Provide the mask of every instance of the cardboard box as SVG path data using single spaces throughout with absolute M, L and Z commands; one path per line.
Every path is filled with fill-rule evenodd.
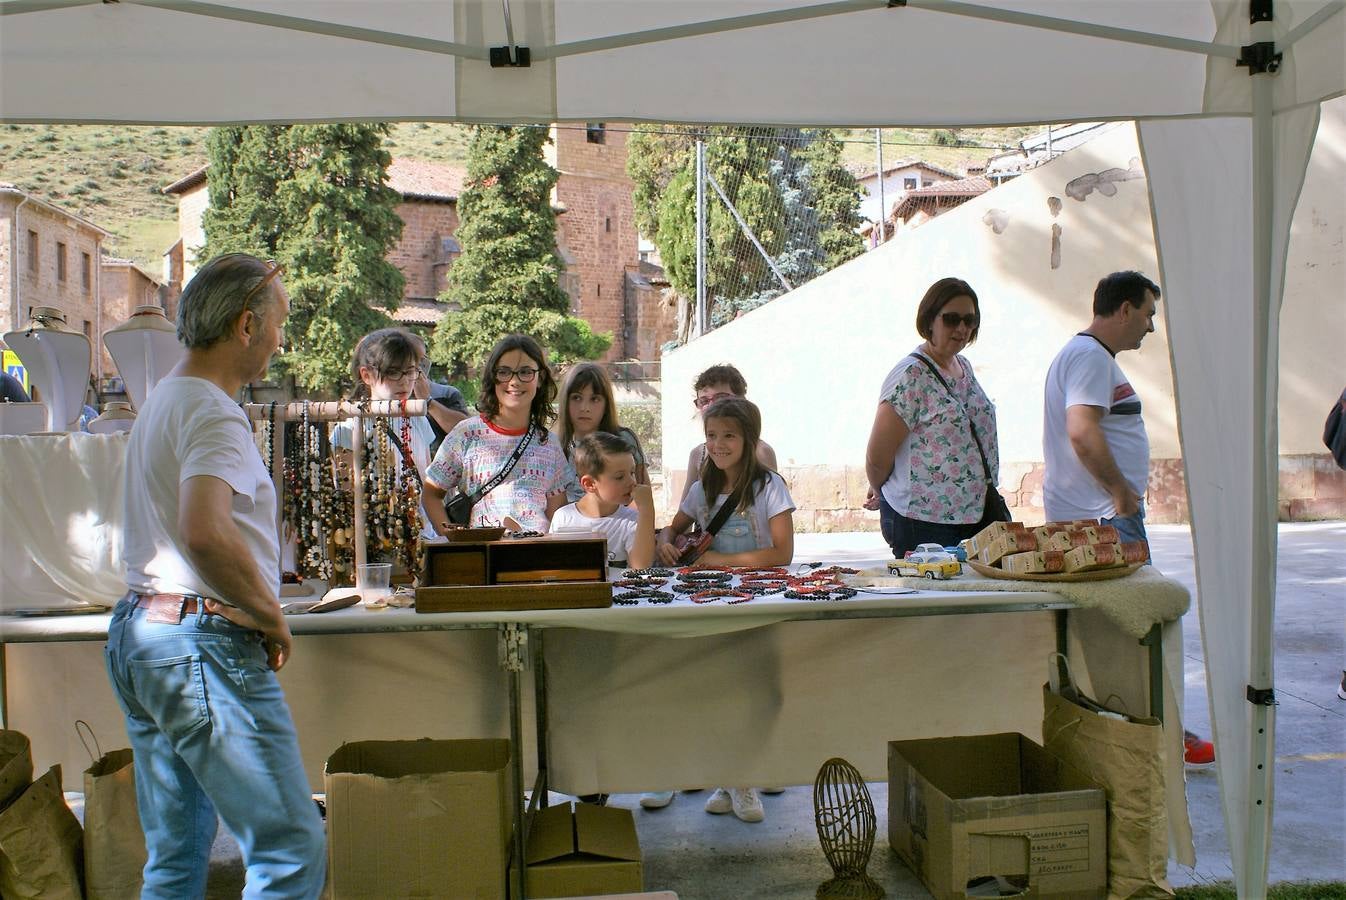
M 510 773 L 510 745 L 508 740 L 424 740 L 414 741 L 367 741 L 344 744 L 328 760 L 324 776 L 328 811 L 328 886 L 333 899 L 393 896 L 415 898 L 452 896 L 485 900 L 506 897 L 512 810 L 516 793 Z
M 996 538 L 980 551 L 978 561 L 985 565 L 995 565 L 1005 556 L 1012 554 L 1040 550 L 1038 540 L 1032 534 L 1024 531 L 1005 533 Z
M 982 529 L 975 536 L 959 543 L 965 550 L 969 558 L 976 557 L 997 538 L 1012 532 L 1023 532 L 1027 529 L 1022 523 L 1014 522 L 995 522 Z
M 1125 561 L 1118 544 L 1112 543 L 1094 543 L 1073 548 L 1065 554 L 1065 570 L 1070 573 L 1090 571 L 1124 566 Z
M 1003 734 L 892 742 L 888 746 L 889 790 L 889 844 L 938 900 L 959 900 L 968 896 L 969 882 L 995 875 L 1027 891 L 1026 896 L 1041 898 L 1100 898 L 1106 895 L 1107 869 L 1106 798 L 1102 788 L 1021 734 Z
M 1044 550 L 1013 554 L 1004 557 L 1000 560 L 1001 568 L 1008 572 L 1020 574 L 1051 574 L 1064 572 L 1064 553 L 1059 550 Z
M 629 810 L 581 803 L 573 806 L 568 803 L 540 809 L 531 817 L 525 852 L 527 863 L 527 896 L 531 898 L 566 898 L 590 895 L 637 893 L 643 890 L 643 871 L 640 848 L 632 815 Z

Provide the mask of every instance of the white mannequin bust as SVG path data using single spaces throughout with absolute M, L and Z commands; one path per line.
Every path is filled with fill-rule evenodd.
M 91 341 L 84 335 L 67 330 L 64 312 L 52 307 L 33 307 L 29 324 L 25 330 L 6 333 L 3 338 L 6 345 L 19 356 L 28 373 L 29 380 L 36 388 L 47 410 L 47 432 L 63 432 L 77 429 L 90 379 L 92 355 Z
M 166 317 L 162 308 L 156 305 L 144 305 L 136 308 L 128 320 L 105 334 L 103 340 L 117 368 L 134 409 L 141 409 L 150 390 L 169 373 L 182 357 L 184 351 L 176 336 L 176 328 Z

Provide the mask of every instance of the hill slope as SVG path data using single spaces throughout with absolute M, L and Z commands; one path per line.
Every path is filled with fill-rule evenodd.
M 177 238 L 176 199 L 161 193 L 163 188 L 206 162 L 206 128 L 92 125 L 0 125 L 0 181 L 10 182 L 87 219 L 112 233 L 104 247 L 108 254 L 131 258 L 156 277 L 162 270 L 162 256 Z M 884 129 L 885 161 L 913 155 L 951 168 L 965 160 L 983 159 L 995 151 L 989 148 L 1011 144 L 1037 129 L 942 130 Z M 388 147 L 392 155 L 439 162 L 465 164 L 469 131 L 466 126 L 435 123 L 396 123 Z M 875 157 L 873 129 L 854 129 L 844 135 L 846 163 L 873 168 Z

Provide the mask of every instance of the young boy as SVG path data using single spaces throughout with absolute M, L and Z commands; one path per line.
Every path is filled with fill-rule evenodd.
M 571 460 L 585 493 L 579 500 L 558 510 L 552 519 L 550 531 L 583 530 L 602 534 L 607 538 L 610 562 L 617 567 L 646 568 L 653 564 L 655 553 L 654 505 L 650 486 L 636 483 L 636 461 L 626 441 L 605 432 L 594 432 L 576 442 Z M 634 499 L 636 509 L 628 506 Z

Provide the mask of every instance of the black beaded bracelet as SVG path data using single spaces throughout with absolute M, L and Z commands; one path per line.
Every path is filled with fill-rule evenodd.
M 732 574 L 728 572 L 719 570 L 696 570 L 692 571 L 682 571 L 677 574 L 677 579 L 685 583 L 705 585 L 721 585 L 728 584 L 732 579 Z
M 641 569 L 627 569 L 623 574 L 623 579 L 667 579 L 672 577 L 674 573 L 673 569 L 657 567 L 649 567 Z

